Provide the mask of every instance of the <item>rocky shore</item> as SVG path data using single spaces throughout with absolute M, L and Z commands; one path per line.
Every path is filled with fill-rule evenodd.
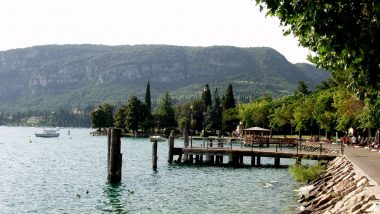
M 356 167 L 345 157 L 339 157 L 327 164 L 325 172 L 316 180 L 312 183 L 309 191 L 305 194 L 301 195 L 299 202 L 303 204 L 303 209 L 299 212 L 300 214 L 313 213 L 324 213 L 328 214 L 337 213 L 380 213 L 379 196 L 379 188 L 376 182 L 369 179 L 361 170 Z

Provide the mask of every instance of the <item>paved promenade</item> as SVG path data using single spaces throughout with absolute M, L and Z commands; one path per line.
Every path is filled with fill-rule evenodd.
M 347 146 L 349 147 L 345 147 L 344 154 L 348 159 L 358 167 L 373 180 L 379 185 L 380 185 L 380 153 L 378 152 L 374 152 L 367 149 L 361 148 L 353 148 L 355 147 Z

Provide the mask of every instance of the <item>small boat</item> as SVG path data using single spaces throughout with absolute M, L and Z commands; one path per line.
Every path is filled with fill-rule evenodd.
M 60 135 L 56 130 L 52 130 L 44 129 L 42 133 L 35 133 L 36 138 L 37 137 L 48 138 L 54 138 L 59 136 Z
M 153 142 L 155 141 L 160 142 L 165 142 L 166 140 L 164 137 L 160 136 L 150 136 L 150 141 Z
M 52 128 L 48 129 L 43 129 L 43 132 L 41 133 L 35 133 L 36 138 L 37 137 L 48 138 L 55 138 L 59 136 L 60 134 L 58 133 L 59 129 L 60 128 L 55 129 L 55 130 L 51 127 L 53 127 L 53 112 L 51 109 L 50 121 L 51 125 L 50 127 Z

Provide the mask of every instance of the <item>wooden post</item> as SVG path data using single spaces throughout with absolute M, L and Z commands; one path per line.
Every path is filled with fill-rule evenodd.
M 174 143 L 174 134 L 175 136 L 174 132 L 175 134 L 174 130 L 172 130 L 170 136 L 169 135 L 168 145 L 169 149 L 168 150 L 168 162 L 170 165 L 173 161 L 173 157 Z
M 110 160 L 110 156 L 111 140 L 111 128 L 108 128 L 107 131 L 107 149 L 108 147 L 107 151 L 108 149 L 107 154 L 107 173 L 110 169 L 109 170 L 110 165 L 109 167 Z
M 194 159 L 192 154 L 188 156 L 189 158 L 188 162 L 192 164 L 193 164 L 193 159 Z
M 205 163 L 210 164 L 212 164 L 213 160 L 212 162 L 213 155 L 206 155 L 205 158 Z M 207 150 L 210 146 L 211 149 L 213 146 L 212 141 L 207 141 Z
M 200 163 L 200 156 L 199 155 L 195 155 L 195 163 L 198 164 Z
M 109 152 L 110 150 L 109 160 L 108 167 L 109 165 L 108 176 L 108 180 L 111 182 L 120 182 L 121 180 L 122 154 L 120 153 L 121 147 L 121 139 L 120 141 L 121 135 L 121 129 L 117 128 L 112 128 L 111 131 L 111 138 Z
M 239 164 L 242 165 L 244 164 L 244 156 L 240 155 L 242 156 L 239 156 Z
M 274 165 L 276 168 L 280 167 L 280 157 L 279 156 L 275 156 L 274 159 Z
M 189 138 L 187 129 L 184 129 L 183 135 L 184 141 L 184 148 L 187 148 L 189 145 Z M 188 162 L 189 156 L 185 154 L 183 154 L 183 162 L 186 163 Z
M 154 140 L 152 143 L 152 160 L 153 170 L 156 171 L 157 169 L 157 140 Z
M 253 154 L 251 157 L 251 165 L 252 167 L 255 166 L 255 157 Z
M 257 164 L 255 165 L 260 166 L 261 166 L 261 156 L 257 155 Z
M 228 159 L 228 165 L 231 165 L 232 167 L 233 163 L 233 155 L 232 154 L 233 153 L 229 154 Z

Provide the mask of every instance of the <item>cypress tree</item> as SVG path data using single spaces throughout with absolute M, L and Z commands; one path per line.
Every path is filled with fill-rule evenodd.
M 221 130 L 222 126 L 222 115 L 221 104 L 217 89 L 216 87 L 214 94 L 214 101 L 212 107 L 208 109 L 208 115 L 207 122 L 208 120 L 207 129 L 210 130 Z
M 208 84 L 206 84 L 202 94 L 202 100 L 203 100 L 206 107 L 206 109 L 210 106 L 212 105 L 211 94 Z
M 150 87 L 150 82 L 148 81 L 146 88 L 145 99 L 145 103 L 149 112 L 151 111 L 151 102 Z
M 233 92 L 232 85 L 233 84 L 229 83 L 226 93 L 224 97 L 223 104 L 223 110 L 226 110 L 231 108 L 235 108 L 236 106 Z

